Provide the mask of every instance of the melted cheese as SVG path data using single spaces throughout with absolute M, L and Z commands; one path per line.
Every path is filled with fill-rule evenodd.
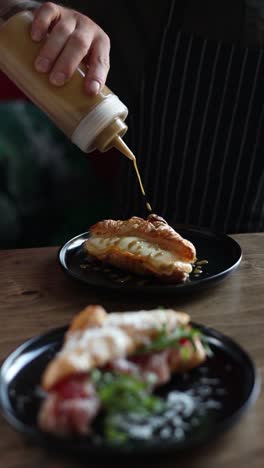
M 156 244 L 151 243 L 147 241 L 134 236 L 120 237 L 105 237 L 95 236 L 90 238 L 87 244 L 88 249 L 91 254 L 101 253 L 109 251 L 113 248 L 117 249 L 121 252 L 126 252 L 143 257 L 159 269 L 169 269 L 170 266 L 172 269 L 175 264 L 180 268 L 187 272 L 191 272 L 192 270 L 190 263 L 180 261 L 179 257 L 175 254 L 161 248 Z
M 99 327 L 94 327 L 69 331 L 66 336 L 66 339 L 61 350 L 49 364 L 43 375 L 42 384 L 45 389 L 49 389 L 53 387 L 55 383 L 69 375 L 76 372 L 89 372 L 90 368 L 101 367 L 113 360 L 124 357 L 134 352 L 138 347 L 149 343 L 160 329 L 165 326 L 168 332 L 172 331 L 180 324 L 187 324 L 189 321 L 189 316 L 184 313 L 180 313 L 170 309 L 165 310 L 157 310 L 109 314 Z
M 189 319 L 188 315 L 183 313 L 179 313 L 169 309 L 165 311 L 158 310 L 124 313 L 113 313 L 108 315 L 104 322 L 102 327 L 75 331 L 69 334 L 62 349 L 57 355 L 61 358 L 66 358 L 69 363 L 76 369 L 80 371 L 85 371 L 98 365 L 103 365 L 113 359 L 125 356 L 132 351 L 139 345 L 148 343 L 152 336 L 164 326 L 168 332 L 173 330 L 180 324 L 188 323 Z
M 171 309 L 164 310 L 154 309 L 156 310 L 120 313 L 112 313 L 107 316 L 104 323 L 108 326 L 118 327 L 128 332 L 132 336 L 137 334 L 140 332 L 150 335 L 157 330 L 159 330 L 163 327 L 166 327 L 167 331 L 169 332 L 175 329 L 178 324 L 187 324 L 189 321 L 189 316 L 184 313 L 176 312 Z
M 57 354 L 61 358 L 66 358 L 76 369 L 85 371 L 98 365 L 102 365 L 109 361 L 109 355 L 112 359 L 117 357 L 124 356 L 133 348 L 133 341 L 127 333 L 121 329 L 116 327 L 107 326 L 100 328 L 93 328 L 83 331 L 79 331 L 71 333 L 65 343 L 62 350 Z

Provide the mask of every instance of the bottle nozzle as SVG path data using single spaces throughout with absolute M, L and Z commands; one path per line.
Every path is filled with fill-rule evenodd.
M 132 152 L 120 136 L 116 136 L 113 141 L 113 146 L 117 149 L 124 155 L 133 161 L 136 159 L 133 153 Z

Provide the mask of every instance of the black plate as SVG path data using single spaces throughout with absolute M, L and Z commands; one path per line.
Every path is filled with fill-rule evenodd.
M 89 285 L 102 288 L 127 292 L 141 292 L 160 293 L 164 292 L 183 293 L 206 287 L 217 281 L 222 279 L 236 269 L 240 263 L 242 258 L 242 252 L 240 247 L 237 242 L 230 237 L 205 231 L 192 227 L 176 226 L 176 230 L 185 238 L 191 241 L 196 247 L 198 261 L 201 260 L 207 260 L 208 264 L 203 265 L 201 274 L 191 273 L 190 277 L 185 283 L 177 284 L 166 284 L 161 282 L 156 279 L 143 279 L 133 275 L 129 275 L 112 267 L 104 268 L 97 264 L 87 262 L 87 256 L 84 252 L 82 246 L 85 240 L 89 237 L 89 233 L 84 233 L 68 241 L 59 251 L 59 261 L 65 271 L 74 278 Z
M 36 416 L 41 399 L 36 392 L 43 369 L 61 346 L 65 328 L 56 329 L 44 335 L 31 339 L 21 346 L 8 357 L 1 368 L 0 379 L 0 401 L 3 414 L 6 419 L 14 428 L 32 438 L 38 443 L 68 452 L 76 452 L 81 456 L 91 455 L 124 454 L 151 454 L 174 451 L 179 451 L 203 444 L 230 427 L 252 402 L 256 399 L 260 386 L 253 363 L 247 353 L 230 339 L 211 329 L 196 325 L 201 329 L 213 352 L 213 356 L 198 368 L 181 375 L 175 375 L 169 383 L 159 392 L 165 399 L 172 398 L 171 408 L 167 415 L 167 420 L 162 419 L 158 424 L 158 429 L 148 441 L 131 439 L 130 441 L 117 446 L 110 445 L 96 434 L 91 438 L 79 438 L 62 440 L 53 436 L 49 436 L 39 430 L 36 424 Z

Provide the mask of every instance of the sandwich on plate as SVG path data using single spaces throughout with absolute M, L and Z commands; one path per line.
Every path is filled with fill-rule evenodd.
M 188 371 L 204 362 L 208 356 L 208 348 L 200 331 L 192 327 L 189 315 L 170 309 L 158 309 L 146 311 L 113 313 L 109 314 L 100 306 L 92 305 L 87 307 L 75 317 L 65 335 L 64 342 L 61 349 L 49 363 L 44 372 L 41 381 L 41 386 L 44 391 L 44 398 L 38 414 L 38 423 L 41 430 L 61 436 L 76 434 L 85 436 L 91 434 L 98 418 L 105 419 L 106 437 L 117 433 L 113 422 L 115 414 L 140 413 L 147 417 L 156 411 L 162 411 L 162 399 L 155 395 L 155 390 L 169 382 L 174 373 Z
M 167 223 L 164 219 L 152 213 L 146 220 L 138 217 L 133 217 L 124 221 L 105 220 L 97 223 L 90 228 L 89 232 L 90 236 L 84 244 L 84 250 L 91 257 L 105 264 L 109 264 L 131 273 L 142 276 L 150 276 L 158 278 L 162 281 L 172 283 L 184 282 L 192 271 L 194 262 L 196 261 L 196 250 L 193 244 L 184 238 L 171 227 Z

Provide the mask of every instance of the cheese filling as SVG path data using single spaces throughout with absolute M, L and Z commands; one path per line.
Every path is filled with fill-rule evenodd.
M 151 243 L 147 241 L 134 236 L 118 237 L 104 237 L 97 236 L 89 238 L 88 244 L 88 251 L 92 254 L 98 254 L 106 252 L 114 247 L 122 252 L 126 252 L 143 257 L 147 260 L 152 263 L 152 265 L 160 269 L 168 269 L 168 266 L 172 268 L 176 263 L 178 268 L 180 268 L 187 272 L 191 272 L 192 268 L 191 264 L 186 262 L 182 262 L 177 255 L 161 248 L 156 244 Z

